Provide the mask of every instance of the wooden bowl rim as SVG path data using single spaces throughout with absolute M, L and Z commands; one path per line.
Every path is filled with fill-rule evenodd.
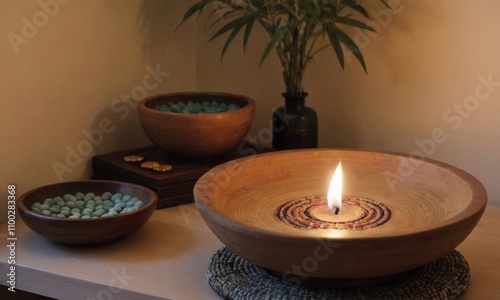
M 236 159 L 219 165 L 206 172 L 196 183 L 193 192 L 196 205 L 202 213 L 208 215 L 220 224 L 228 228 L 240 227 L 242 231 L 255 233 L 270 239 L 278 240 L 286 242 L 290 240 L 290 235 L 251 226 L 237 220 L 226 218 L 213 209 L 207 196 L 202 193 L 203 187 L 210 179 L 215 174 L 233 164 L 259 157 L 280 155 L 301 152 L 336 151 L 348 151 L 362 153 L 370 153 L 384 155 L 392 155 L 407 158 L 411 158 L 409 154 L 389 151 L 377 151 L 341 148 L 319 148 L 315 149 L 284 150 L 276 152 L 269 152 Z M 331 238 L 337 241 L 351 242 L 375 240 L 378 239 L 398 239 L 404 237 L 416 236 L 433 232 L 446 231 L 447 229 L 477 216 L 482 216 L 487 204 L 487 191 L 479 180 L 464 170 L 444 162 L 424 157 L 419 157 L 423 161 L 448 170 L 462 179 L 470 188 L 472 194 L 470 203 L 460 212 L 454 216 L 441 222 L 433 228 L 427 229 L 412 230 L 385 236 L 347 236 Z M 302 236 L 293 236 L 294 240 L 311 241 L 317 241 L 318 237 L 301 235 Z
M 176 116 L 180 118 L 204 118 L 215 117 L 223 115 L 238 113 L 243 113 L 249 110 L 254 111 L 256 106 L 255 101 L 249 97 L 237 94 L 230 93 L 216 92 L 178 92 L 174 93 L 161 94 L 157 95 L 148 97 L 140 101 L 138 105 L 142 109 L 158 115 Z M 236 98 L 244 101 L 248 104 L 238 109 L 234 110 L 215 113 L 191 114 L 171 112 L 167 112 L 154 109 L 147 106 L 147 103 L 153 100 L 160 98 L 174 97 L 187 96 L 220 96 L 230 98 Z
M 96 222 L 106 220 L 111 220 L 128 216 L 135 214 L 148 209 L 152 206 L 156 206 L 158 198 L 157 194 L 149 188 L 139 185 L 131 183 L 111 180 L 85 180 L 81 181 L 72 181 L 56 183 L 41 186 L 30 190 L 22 194 L 16 201 L 17 208 L 30 217 L 52 222 L 56 221 L 67 222 Z M 150 194 L 150 200 L 142 207 L 134 211 L 103 218 L 95 218 L 85 219 L 77 218 L 73 219 L 48 216 L 34 212 L 25 205 L 24 201 L 27 196 L 41 190 L 55 186 L 66 185 L 70 185 L 72 184 L 114 184 L 131 186 L 142 190 Z

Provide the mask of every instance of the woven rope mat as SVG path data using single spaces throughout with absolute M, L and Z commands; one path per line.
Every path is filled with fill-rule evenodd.
M 210 262 L 207 274 L 209 284 L 215 292 L 225 299 L 342 299 L 393 299 L 397 300 L 406 299 L 457 299 L 468 287 L 470 276 L 470 269 L 464 257 L 456 250 L 432 263 L 389 282 L 374 286 L 359 288 L 316 288 L 299 286 L 270 275 L 263 269 L 245 260 L 226 248 L 222 248 L 215 253 Z

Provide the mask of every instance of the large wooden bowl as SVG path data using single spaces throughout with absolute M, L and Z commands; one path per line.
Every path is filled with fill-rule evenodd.
M 29 228 L 38 234 L 52 241 L 65 244 L 87 245 L 100 244 L 115 241 L 136 231 L 146 224 L 156 208 L 157 196 L 153 191 L 141 186 L 124 182 L 91 180 L 87 181 L 67 182 L 48 185 L 34 189 L 25 193 L 18 198 L 16 204 L 18 213 Z M 71 219 L 46 216 L 31 211 L 32 204 L 36 202 L 43 203 L 46 198 L 61 197 L 66 194 L 73 194 L 77 192 L 87 193 L 92 192 L 99 196 L 105 192 L 128 194 L 137 197 L 144 202 L 144 206 L 135 211 L 114 216 L 91 219 Z
M 347 150 L 319 149 L 309 149 L 262 154 L 236 160 L 217 166 L 200 178 L 194 189 L 195 201 L 205 221 L 217 237 L 231 250 L 247 260 L 265 268 L 282 274 L 283 278 L 297 282 L 307 278 L 326 278 L 361 282 L 365 279 L 382 278 L 417 268 L 446 255 L 464 240 L 476 225 L 483 213 L 487 200 L 485 189 L 477 179 L 462 170 L 444 163 L 426 159 L 419 159 L 397 154 Z M 344 195 L 364 197 L 381 202 L 392 211 L 390 219 L 384 224 L 374 228 L 359 230 L 321 229 L 305 230 L 288 225 L 278 219 L 277 210 L 284 202 L 312 195 L 326 195 L 331 177 L 340 160 L 344 171 Z
M 255 102 L 250 98 L 234 94 L 199 92 L 185 92 L 160 95 L 147 98 L 140 102 L 138 106 L 138 112 L 143 130 L 153 143 L 171 155 L 191 159 L 207 159 L 222 156 L 237 146 L 245 137 L 252 123 L 255 110 Z M 154 109 L 158 105 L 172 102 L 176 103 L 181 102 L 186 103 L 190 101 L 195 103 L 205 101 L 239 105 L 241 108 L 236 110 L 218 113 L 190 114 L 181 113 L 165 112 Z

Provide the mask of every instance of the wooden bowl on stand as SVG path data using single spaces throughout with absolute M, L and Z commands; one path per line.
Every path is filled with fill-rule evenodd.
M 399 154 L 349 150 L 319 149 L 307 149 L 261 154 L 228 162 L 212 169 L 199 179 L 194 188 L 195 201 L 205 221 L 217 237 L 234 253 L 255 264 L 285 277 L 303 278 L 333 279 L 339 282 L 357 282 L 361 285 L 380 281 L 427 264 L 450 253 L 469 235 L 483 214 L 487 201 L 486 191 L 479 181 L 464 171 L 444 163 L 428 159 L 418 159 Z M 333 214 L 326 205 L 325 197 L 333 172 L 340 160 L 344 170 L 343 207 L 339 215 Z

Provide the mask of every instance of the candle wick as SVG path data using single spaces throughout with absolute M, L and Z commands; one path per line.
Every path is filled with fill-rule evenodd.
M 335 207 L 335 213 L 334 211 L 335 215 L 338 215 L 339 211 L 339 208 L 337 207 Z

